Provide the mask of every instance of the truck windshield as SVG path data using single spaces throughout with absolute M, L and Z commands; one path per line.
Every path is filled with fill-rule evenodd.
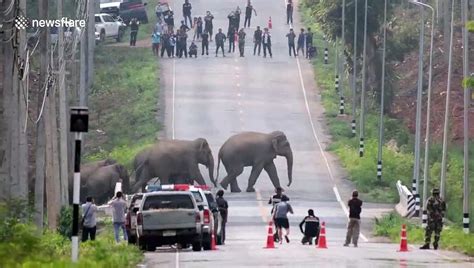
M 145 203 L 143 205 L 143 210 L 170 209 L 193 209 L 194 207 L 191 197 L 188 195 L 177 195 L 162 195 L 150 196 L 145 199 Z

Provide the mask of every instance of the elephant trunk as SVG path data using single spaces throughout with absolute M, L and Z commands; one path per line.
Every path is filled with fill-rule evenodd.
M 214 186 L 216 187 L 216 183 L 213 172 L 214 172 L 214 160 L 212 156 L 212 153 L 209 157 L 208 164 L 209 177 Z
M 287 162 L 288 178 L 289 181 L 288 186 L 290 186 L 292 182 L 292 177 L 293 161 L 293 155 L 291 151 L 286 155 Z

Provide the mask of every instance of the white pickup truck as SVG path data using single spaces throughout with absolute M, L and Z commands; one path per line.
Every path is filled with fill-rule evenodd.
M 120 42 L 125 30 L 126 26 L 124 23 L 119 20 L 114 19 L 111 15 L 103 13 L 95 14 L 95 23 L 96 41 L 100 42 L 104 42 L 106 38 L 114 38 L 118 42 Z
M 154 251 L 157 246 L 180 244 L 184 249 L 191 243 L 193 251 L 200 251 L 202 247 L 202 232 L 200 211 L 192 193 L 188 191 L 162 191 L 158 192 L 144 193 L 137 215 L 137 238 L 139 247 L 143 250 Z

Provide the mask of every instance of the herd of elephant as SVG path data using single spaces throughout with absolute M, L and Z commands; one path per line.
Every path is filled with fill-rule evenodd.
M 199 169 L 199 164 L 205 165 L 209 172 L 209 177 L 212 183 L 217 187 L 217 181 L 214 176 L 214 158 L 208 142 L 203 138 L 198 138 L 194 140 L 160 140 L 155 144 L 140 151 L 134 158 L 132 176 L 130 176 L 125 167 L 113 160 L 109 159 L 88 163 L 81 167 L 81 200 L 88 196 L 93 197 L 98 204 L 105 203 L 114 193 L 114 187 L 117 182 L 122 181 L 122 188 L 125 193 L 134 193 L 141 189 L 153 178 L 159 178 L 161 184 L 183 183 L 205 185 L 206 183 Z M 251 192 L 255 191 L 254 186 L 263 168 L 267 173 L 274 187 L 281 187 L 276 167 L 273 161 L 278 155 L 286 158 L 288 171 L 289 187 L 292 181 L 293 155 L 290 144 L 285 134 L 279 130 L 270 133 L 248 132 L 241 132 L 229 138 L 221 147 L 218 154 L 217 179 L 219 175 L 219 166 L 221 161 L 227 173 L 220 183 L 221 188 L 227 189 L 229 183 L 231 192 L 241 192 L 237 182 L 237 177 L 242 173 L 245 167 L 251 166 L 252 168 L 246 191 Z M 132 186 L 130 177 L 135 178 Z

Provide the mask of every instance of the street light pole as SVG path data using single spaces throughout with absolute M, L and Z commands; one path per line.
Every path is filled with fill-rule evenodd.
M 454 7 L 455 1 L 452 1 L 451 12 L 451 19 L 450 42 L 449 46 L 448 69 L 448 73 L 446 95 L 445 113 L 444 124 L 443 139 L 442 162 L 441 170 L 440 189 L 440 194 L 443 199 L 446 195 L 446 184 L 447 162 L 447 145 L 449 121 L 450 97 L 451 88 L 452 68 L 453 41 L 454 23 Z
M 353 54 L 353 71 L 352 92 L 352 118 L 351 127 L 352 135 L 355 136 L 356 134 L 356 101 L 357 71 L 357 44 L 358 22 L 358 0 L 354 0 L 355 4 L 355 18 L 354 16 L 355 21 L 354 26 L 354 33 Z
M 435 20 L 435 11 L 433 7 L 429 5 L 416 1 L 409 1 L 412 3 L 421 7 L 425 7 L 430 9 L 432 13 L 432 17 L 431 19 L 432 23 L 431 28 L 430 47 L 429 64 L 429 73 L 428 84 L 427 101 L 426 122 L 425 145 L 425 149 L 423 175 L 423 197 L 422 206 L 423 210 L 422 219 L 422 227 L 426 229 L 427 221 L 427 213 L 426 202 L 428 195 L 429 166 L 429 156 L 430 138 L 431 140 L 430 133 L 431 109 L 432 80 L 432 74 L 434 39 L 434 33 L 436 21 Z
M 463 132 L 464 138 L 464 156 L 463 187 L 463 229 L 465 233 L 469 233 L 470 229 L 469 222 L 469 196 L 470 192 L 469 185 L 469 119 L 470 90 L 466 82 L 464 88 L 464 111 L 463 109 L 464 128 Z M 467 27 L 468 15 L 468 0 L 462 0 L 462 14 L 463 36 L 463 75 L 466 79 L 469 75 L 469 64 L 468 33 Z
M 367 28 L 368 6 L 368 0 L 365 0 L 365 7 L 364 24 L 364 28 L 363 51 L 363 59 L 362 74 L 363 76 L 362 80 L 361 97 L 361 103 L 360 126 L 360 133 L 359 152 L 359 156 L 362 157 L 364 156 L 364 140 L 365 110 L 365 96 L 366 88 L 365 90 L 366 84 L 366 62 L 367 54 L 366 56 L 367 40 Z
M 387 36 L 386 32 L 387 26 L 387 5 L 388 0 L 385 0 L 384 5 L 384 19 L 383 28 L 384 26 L 383 35 L 383 41 L 382 64 L 382 78 L 380 102 L 380 111 L 379 134 L 378 154 L 377 171 L 377 176 L 378 180 L 382 180 L 382 172 L 383 166 L 382 159 L 383 145 L 384 141 L 383 137 L 384 133 L 384 105 L 385 83 L 385 72 L 386 50 L 386 42 Z

